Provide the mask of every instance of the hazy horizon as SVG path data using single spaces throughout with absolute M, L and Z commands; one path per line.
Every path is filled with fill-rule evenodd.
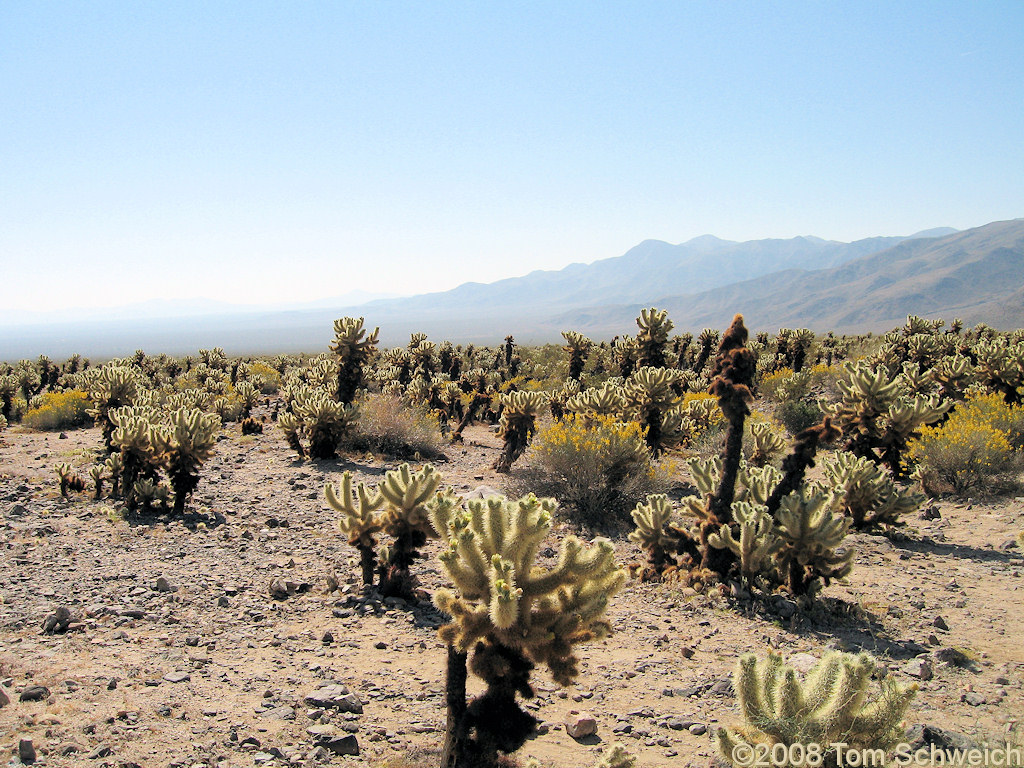
M 411 295 L 618 256 L 646 238 L 680 243 L 708 233 L 734 241 L 807 235 L 841 241 L 948 226 L 963 229 L 1019 216 L 1024 198 L 1023 147 L 1024 53 L 1018 44 L 1024 6 L 1012 2 L 825 5 L 810 2 L 583 4 L 332 4 L 215 6 L 191 1 L 159 6 L 117 2 L 72 5 L 15 1 L 0 7 L 0 108 L 9 119 L 0 124 L 0 244 L 9 310 L 115 306 L 151 300 L 205 298 L 239 304 L 302 303 L 344 293 L 354 285 L 371 292 Z

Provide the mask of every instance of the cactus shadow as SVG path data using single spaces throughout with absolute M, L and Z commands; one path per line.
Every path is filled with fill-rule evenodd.
M 745 602 L 746 613 L 777 624 L 792 634 L 825 645 L 838 645 L 845 651 L 856 652 L 865 651 L 877 657 L 883 656 L 895 659 L 911 658 L 921 652 L 921 647 L 898 638 L 887 630 L 880 616 L 860 603 L 829 596 L 819 598 L 808 607 L 798 608 L 790 614 L 787 609 L 780 614 L 780 601 L 776 597 Z
M 906 533 L 896 532 L 887 536 L 897 551 L 930 554 L 961 559 L 967 559 L 985 563 L 1010 565 L 1019 562 L 1019 555 L 1015 558 L 1013 554 L 995 549 L 982 548 L 961 544 L 934 540 L 926 537 L 915 538 Z
M 187 509 L 182 516 L 176 516 L 169 510 L 138 511 L 131 513 L 125 512 L 123 516 L 124 521 L 131 527 L 145 527 L 152 528 L 158 525 L 179 522 L 190 531 L 197 531 L 201 525 L 207 530 L 213 530 L 227 523 L 227 518 L 223 513 L 207 509 L 205 513 L 194 509 Z

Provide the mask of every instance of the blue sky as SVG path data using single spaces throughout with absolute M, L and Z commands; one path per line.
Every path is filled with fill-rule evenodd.
M 55 3 L 8 0 L 0 5 L 0 257 L 8 309 L 112 305 L 155 298 L 206 297 L 236 302 L 307 301 L 356 289 L 413 294 L 619 255 L 645 238 L 680 242 L 705 233 L 738 240 L 811 234 L 840 240 L 911 232 L 940 225 L 965 228 L 1024 215 L 1024 2 L 536 2 L 293 2 Z

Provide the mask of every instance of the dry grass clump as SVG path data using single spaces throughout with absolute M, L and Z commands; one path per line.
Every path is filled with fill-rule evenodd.
M 358 413 L 353 431 L 345 441 L 347 447 L 407 459 L 428 459 L 442 455 L 444 442 L 437 419 L 423 408 L 408 405 L 399 397 L 381 394 L 367 394 L 357 401 Z

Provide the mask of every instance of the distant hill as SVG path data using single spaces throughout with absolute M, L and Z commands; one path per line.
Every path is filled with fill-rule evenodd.
M 930 239 L 909 239 L 878 253 L 863 256 L 836 267 L 820 270 L 787 270 L 703 292 L 662 297 L 653 303 L 666 310 L 679 328 L 725 327 L 736 312 L 742 312 L 749 327 L 764 329 L 784 327 L 807 327 L 817 331 L 857 332 L 886 330 L 903 323 L 908 314 L 951 320 L 957 316 L 968 324 L 983 322 L 1002 328 L 1024 327 L 1024 219 L 1016 219 Z M 550 327 L 572 328 L 598 336 L 624 328 L 642 306 L 619 304 L 585 308 L 558 314 L 550 320 Z
M 1024 327 L 1024 219 L 995 223 L 963 232 L 942 228 L 907 237 L 878 237 L 847 244 L 810 237 L 737 243 L 705 235 L 678 246 L 649 239 L 619 257 L 484 284 L 467 283 L 449 291 L 331 308 L 304 308 L 293 311 L 252 311 L 235 314 L 140 320 L 129 325 L 111 320 L 0 329 L 0 360 L 36 356 L 42 352 L 58 359 L 76 351 L 96 359 L 132 353 L 136 348 L 179 355 L 202 347 L 223 346 L 230 354 L 324 351 L 332 335 L 332 320 L 343 315 L 365 316 L 369 326 L 380 326 L 383 346 L 403 345 L 414 330 L 459 343 L 494 343 L 511 332 L 521 344 L 561 341 L 560 331 L 574 328 L 596 339 L 635 332 L 634 318 L 644 306 L 667 308 L 678 331 L 726 326 L 735 312 L 742 312 L 751 328 L 773 331 L 781 327 L 807 327 L 821 331 L 881 331 L 902 324 L 909 313 L 1004 327 Z

